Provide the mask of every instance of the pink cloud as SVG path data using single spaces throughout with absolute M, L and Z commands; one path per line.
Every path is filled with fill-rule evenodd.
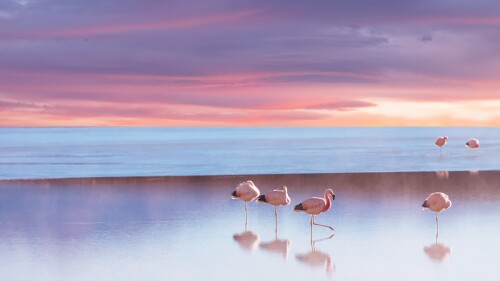
M 234 22 L 245 20 L 254 19 L 262 13 L 262 9 L 253 9 L 214 15 L 177 19 L 169 19 L 149 22 L 147 18 L 137 22 L 129 22 L 117 23 L 115 22 L 84 26 L 49 30 L 43 30 L 35 32 L 20 32 L 26 35 L 22 37 L 41 38 L 78 38 L 99 36 L 142 31 L 151 31 L 175 29 L 186 29 L 195 27 Z
M 346 111 L 355 110 L 356 108 L 373 107 L 377 105 L 374 103 L 364 101 L 356 100 L 341 100 L 343 101 L 330 102 L 332 103 L 317 104 L 309 106 L 303 107 L 306 109 L 325 109 L 341 111 Z

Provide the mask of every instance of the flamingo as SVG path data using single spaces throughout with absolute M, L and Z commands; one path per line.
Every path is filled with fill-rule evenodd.
M 472 138 L 468 140 L 465 145 L 470 148 L 472 149 L 479 148 L 480 146 L 479 140 L 475 138 Z
M 442 152 L 442 147 L 446 145 L 448 140 L 448 137 L 446 136 L 440 136 L 436 139 L 435 144 L 436 145 L 440 147 L 440 155 Z
M 311 215 L 311 220 L 310 224 L 311 228 L 311 237 L 312 235 L 312 228 L 313 224 L 316 225 L 326 227 L 334 231 L 334 228 L 330 226 L 315 223 L 314 218 L 315 216 L 327 211 L 331 208 L 331 202 L 335 199 L 335 195 L 332 189 L 326 189 L 324 193 L 324 198 L 313 197 L 306 200 L 299 204 L 294 207 L 294 211 L 301 212 L 305 212 Z M 331 201 L 329 196 L 332 197 Z
M 247 201 L 248 202 L 250 202 L 254 200 L 260 195 L 260 191 L 259 190 L 252 181 L 249 180 L 247 181 L 239 184 L 236 188 L 231 195 L 232 195 L 232 199 L 240 199 L 244 201 L 245 203 L 245 211 L 246 217 L 245 226 L 247 225 L 248 217 Z
M 280 190 L 274 190 L 264 195 L 260 195 L 257 199 L 258 204 L 259 203 L 267 203 L 275 206 L 275 210 L 276 231 L 277 233 L 277 206 L 285 206 L 289 205 L 291 201 L 289 196 L 288 195 L 286 186 L 282 186 Z
M 436 238 L 437 240 L 438 232 L 438 213 L 443 211 L 451 207 L 452 203 L 448 196 L 444 193 L 440 192 L 435 192 L 431 194 L 430 194 L 423 203 L 422 206 L 425 209 L 429 209 L 435 212 L 436 214 Z

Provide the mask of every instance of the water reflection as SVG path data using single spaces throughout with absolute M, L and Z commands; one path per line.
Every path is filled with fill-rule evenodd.
M 311 267 L 318 268 L 323 268 L 329 275 L 335 271 L 335 266 L 332 270 L 332 262 L 331 257 L 329 254 L 316 250 L 316 242 L 332 239 L 334 235 L 333 234 L 326 238 L 315 240 L 311 240 L 311 251 L 307 253 L 303 254 L 297 254 L 296 257 L 297 260 Z
M 441 179 L 448 179 L 449 177 L 449 172 L 447 171 L 437 171 L 435 172 L 438 178 Z
M 276 240 L 269 242 L 264 242 L 260 244 L 260 248 L 267 251 L 274 253 L 281 254 L 281 256 L 285 259 L 287 259 L 290 247 L 291 242 L 287 239 L 276 239 Z
M 251 251 L 255 250 L 258 246 L 260 241 L 260 238 L 258 234 L 251 231 L 249 231 L 245 230 L 245 231 L 239 234 L 235 234 L 234 233 L 233 238 L 243 249 Z
M 438 262 L 442 262 L 449 259 L 449 258 L 451 254 L 451 248 L 441 243 L 438 243 L 438 229 L 436 229 L 436 239 L 434 244 L 427 246 L 426 245 L 423 249 L 424 251 L 431 260 Z
M 475 170 L 470 170 L 469 173 L 469 175 L 474 176 L 475 176 L 479 175 L 479 171 Z
M 276 220 L 275 236 L 275 240 L 268 242 L 264 242 L 260 244 L 260 248 L 266 251 L 273 253 L 281 254 L 284 259 L 287 259 L 290 248 L 291 243 L 290 240 L 286 239 L 278 239 L 278 231 L 277 222 Z
M 442 262 L 449 259 L 451 252 L 450 248 L 440 243 L 436 243 L 429 246 L 424 247 L 424 251 L 431 260 L 439 262 Z

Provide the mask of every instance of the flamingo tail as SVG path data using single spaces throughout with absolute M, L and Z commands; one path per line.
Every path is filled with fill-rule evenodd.
M 421 206 L 424 208 L 429 208 L 429 206 L 427 200 L 425 200 Z
M 299 204 L 294 207 L 294 211 L 300 212 L 301 211 L 305 211 L 305 210 L 302 205 L 302 203 Z
M 236 191 L 237 190 L 233 191 L 232 195 L 231 193 L 232 199 L 237 199 L 238 197 Z
M 267 201 L 265 197 L 265 195 L 261 195 L 257 198 L 257 202 L 262 203 L 266 203 Z

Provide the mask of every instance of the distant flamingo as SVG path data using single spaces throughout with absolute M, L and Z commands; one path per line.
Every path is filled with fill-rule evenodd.
M 246 217 L 245 226 L 247 225 L 248 219 L 248 215 L 247 202 L 250 202 L 254 200 L 260 195 L 260 191 L 259 190 L 251 180 L 241 183 L 236 187 L 235 191 L 231 194 L 233 199 L 240 199 L 244 201 L 245 203 L 245 211 Z
M 437 240 L 438 232 L 438 212 L 441 212 L 451 207 L 452 203 L 448 196 L 448 195 L 445 194 L 441 192 L 437 192 L 430 194 L 423 203 L 422 206 L 424 209 L 428 208 L 436 213 L 436 238 Z
M 291 201 L 289 196 L 288 195 L 286 186 L 282 186 L 280 190 L 274 190 L 264 195 L 260 195 L 257 200 L 257 202 L 263 203 L 267 203 L 275 206 L 275 210 L 276 232 L 277 230 L 277 206 L 285 206 L 289 205 Z
M 320 214 L 329 210 L 331 206 L 331 202 L 335 199 L 335 193 L 330 189 L 326 189 L 324 193 L 324 198 L 313 197 L 306 200 L 299 204 L 294 207 L 294 211 L 301 212 L 305 212 L 311 215 L 311 223 L 310 221 L 311 229 L 311 236 L 312 234 L 312 226 L 315 225 L 326 227 L 334 231 L 334 228 L 330 226 L 315 223 L 314 218 L 315 216 Z M 333 197 L 331 201 L 329 196 Z
M 466 146 L 472 149 L 479 148 L 480 146 L 479 140 L 475 138 L 473 138 L 469 139 L 466 143 Z
M 440 155 L 442 152 L 442 147 L 446 145 L 448 140 L 448 137 L 446 136 L 439 136 L 436 140 L 435 145 L 439 146 L 440 148 Z

